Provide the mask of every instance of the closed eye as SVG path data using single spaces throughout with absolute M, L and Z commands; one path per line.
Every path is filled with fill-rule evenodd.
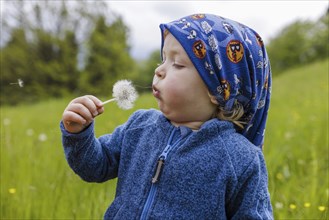
M 173 66 L 176 68 L 180 69 L 185 67 L 185 66 L 177 63 L 173 63 Z

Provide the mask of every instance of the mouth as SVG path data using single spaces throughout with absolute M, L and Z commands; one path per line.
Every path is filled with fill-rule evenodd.
M 154 97 L 158 99 L 160 98 L 160 92 L 153 84 L 152 87 L 152 92 Z

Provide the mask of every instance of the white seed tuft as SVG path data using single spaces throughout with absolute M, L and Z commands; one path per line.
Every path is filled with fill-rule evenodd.
M 117 103 L 120 108 L 125 109 L 129 109 L 133 107 L 133 103 L 134 103 L 138 96 L 137 92 L 132 84 L 132 82 L 127 80 L 121 80 L 117 82 L 116 82 L 113 87 L 113 97 L 116 98 Z
M 102 103 L 105 104 L 112 101 L 116 101 L 118 106 L 122 109 L 126 110 L 132 108 L 134 103 L 138 96 L 137 92 L 132 84 L 132 82 L 127 80 L 120 80 L 116 82 L 113 87 L 113 97 L 115 97 Z

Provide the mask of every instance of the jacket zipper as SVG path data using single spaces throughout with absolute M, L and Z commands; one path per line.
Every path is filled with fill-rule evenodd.
M 157 182 L 158 182 L 161 175 L 162 170 L 168 155 L 170 151 L 176 147 L 179 143 L 182 138 L 179 138 L 175 143 L 171 144 L 173 138 L 176 131 L 180 131 L 179 130 L 178 128 L 174 128 L 172 131 L 168 141 L 166 147 L 158 158 L 156 170 L 151 182 L 152 182 L 151 188 L 149 193 L 145 204 L 143 209 L 142 214 L 140 219 L 143 220 L 147 219 L 148 214 L 150 208 L 154 201 L 155 195 L 158 187 Z

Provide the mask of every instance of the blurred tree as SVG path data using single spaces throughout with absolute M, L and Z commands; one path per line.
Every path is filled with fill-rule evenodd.
M 30 2 L 19 0 L 5 1 L 1 24 L 2 29 L 1 40 L 1 93 L 0 104 L 13 104 L 25 101 L 34 101 L 51 97 L 60 97 L 73 92 L 81 96 L 81 92 L 101 94 L 119 78 L 126 77 L 136 74 L 134 61 L 129 54 L 129 47 L 127 43 L 128 29 L 124 24 L 122 19 L 109 10 L 105 1 L 90 2 L 86 0 L 76 1 L 53 1 L 47 0 Z M 12 84 L 21 78 L 25 83 L 24 87 L 19 90 Z
M 312 23 L 308 22 L 297 21 L 283 29 L 279 35 L 275 38 L 271 40 L 267 48 L 271 62 L 272 71 L 274 75 L 279 73 L 286 69 L 297 65 L 306 61 L 309 55 L 310 43 L 307 37 L 306 32 L 312 28 Z
M 29 52 L 31 49 L 29 44 L 26 39 L 24 29 L 19 28 L 11 31 L 11 37 L 6 46 L 6 47 L 1 49 L 1 61 L 0 70 L 1 68 L 0 95 L 0 104 L 14 104 L 20 101 L 28 99 L 26 96 L 26 88 L 19 85 L 18 83 L 18 79 L 27 79 L 31 77 L 32 73 L 29 68 L 32 60 L 30 59 Z
M 161 63 L 161 61 L 160 50 L 154 50 L 150 55 L 144 62 L 140 62 L 138 66 L 138 71 L 139 73 L 135 80 L 134 80 L 137 85 L 139 85 L 140 86 L 136 88 L 142 91 L 146 88 L 144 87 L 148 87 L 151 89 L 152 80 L 154 75 L 154 72 L 159 63 Z
M 60 39 L 41 30 L 37 30 L 35 33 L 35 41 L 32 45 L 33 49 L 33 57 L 34 61 L 32 66 L 34 73 L 33 81 L 26 83 L 35 88 L 38 97 L 60 97 L 76 90 L 77 89 L 79 73 L 77 69 L 77 53 L 78 49 L 74 34 L 71 32 L 67 32 L 65 38 Z
M 119 79 L 131 76 L 135 65 L 134 61 L 129 54 L 129 47 L 127 43 L 127 36 L 128 30 L 120 17 L 117 18 L 114 22 L 109 25 L 106 22 L 106 18 L 102 16 L 97 19 L 95 28 L 91 35 L 88 45 L 88 55 L 86 63 L 86 67 L 82 74 L 81 82 L 81 86 L 84 91 L 97 95 L 104 95 L 108 96 L 114 83 Z
M 277 75 L 281 73 L 285 70 L 292 67 L 315 61 L 321 59 L 328 58 L 328 49 L 329 31 L 328 12 L 315 21 L 308 21 L 310 20 L 302 21 L 298 20 L 289 25 L 282 29 L 282 30 L 277 36 L 270 40 L 270 42 L 267 47 L 267 49 L 271 62 L 272 71 L 273 75 Z
M 318 21 L 314 23 L 313 32 L 313 36 L 310 36 L 313 53 L 313 58 L 314 60 L 319 59 L 328 58 L 329 52 L 329 6 L 326 12 Z

